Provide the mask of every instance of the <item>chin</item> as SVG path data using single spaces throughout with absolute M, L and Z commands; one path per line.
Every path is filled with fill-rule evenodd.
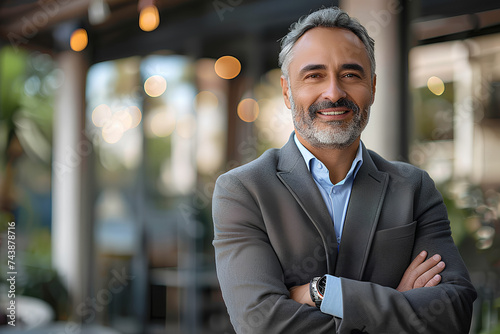
M 352 133 L 340 132 L 342 133 L 330 132 L 319 131 L 314 133 L 313 137 L 314 142 L 318 145 L 325 148 L 345 149 L 352 145 L 356 140 L 360 136 Z

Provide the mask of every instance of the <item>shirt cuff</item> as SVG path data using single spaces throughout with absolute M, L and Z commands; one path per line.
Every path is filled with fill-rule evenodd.
M 324 298 L 321 304 L 320 310 L 324 313 L 332 315 L 339 318 L 343 318 L 343 301 L 341 283 L 341 279 L 338 277 L 330 275 L 326 275 L 327 279 Z

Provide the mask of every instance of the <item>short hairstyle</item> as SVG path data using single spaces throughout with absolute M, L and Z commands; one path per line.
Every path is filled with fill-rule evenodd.
M 352 32 L 361 40 L 365 47 L 370 61 L 372 79 L 375 74 L 374 40 L 369 36 L 365 27 L 361 25 L 357 19 L 351 17 L 344 11 L 336 7 L 331 7 L 327 8 L 322 8 L 308 15 L 302 17 L 295 23 L 291 24 L 289 33 L 281 39 L 281 49 L 278 63 L 281 68 L 283 75 L 288 79 L 289 74 L 288 71 L 293 54 L 292 50 L 297 40 L 309 30 L 316 27 L 334 27 L 346 29 Z

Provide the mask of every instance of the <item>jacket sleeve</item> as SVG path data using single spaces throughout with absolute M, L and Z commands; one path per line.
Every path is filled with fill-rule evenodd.
M 394 289 L 371 283 L 347 279 L 342 279 L 344 316 L 338 329 L 338 333 L 351 333 L 351 329 L 359 329 L 369 333 L 469 333 L 472 314 L 472 304 L 476 297 L 476 292 L 470 281 L 467 270 L 452 239 L 446 208 L 440 195 L 427 173 L 422 172 L 421 182 L 414 199 L 414 217 L 417 222 L 417 228 L 412 256 L 413 259 L 423 250 L 427 251 L 429 255 L 440 254 L 446 265 L 445 270 L 441 273 L 442 279 L 438 286 L 415 289 L 402 293 Z
M 284 283 L 282 267 L 269 241 L 259 206 L 248 190 L 236 176 L 229 174 L 224 174 L 217 180 L 213 198 L 214 242 L 217 274 L 231 321 L 237 333 L 335 333 L 335 321 L 332 316 L 322 313 L 317 308 L 297 303 L 289 298 L 289 292 Z

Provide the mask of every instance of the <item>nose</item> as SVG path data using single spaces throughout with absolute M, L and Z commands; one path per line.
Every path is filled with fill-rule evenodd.
M 346 93 L 338 79 L 333 77 L 331 79 L 326 81 L 325 84 L 324 90 L 322 94 L 323 99 L 327 99 L 333 102 L 335 102 L 341 99 L 341 98 L 345 98 L 347 94 Z

